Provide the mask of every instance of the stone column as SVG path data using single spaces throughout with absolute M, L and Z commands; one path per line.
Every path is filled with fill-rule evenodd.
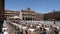
M 0 32 L 2 32 L 3 23 L 4 19 L 4 0 L 0 0 Z

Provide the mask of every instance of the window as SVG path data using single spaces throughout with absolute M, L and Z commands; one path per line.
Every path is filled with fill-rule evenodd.
M 27 17 L 28 17 L 28 16 L 27 15 Z
M 32 15 L 34 14 L 33 12 Z
M 23 13 L 26 14 L 26 12 Z

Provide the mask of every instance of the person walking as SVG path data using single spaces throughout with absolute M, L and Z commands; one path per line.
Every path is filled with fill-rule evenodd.
M 59 34 L 59 32 L 56 27 L 55 27 L 53 31 L 54 31 L 55 34 Z
M 5 29 L 3 34 L 9 34 L 9 31 L 8 33 Z
M 47 34 L 46 29 L 44 27 L 40 33 L 41 34 Z

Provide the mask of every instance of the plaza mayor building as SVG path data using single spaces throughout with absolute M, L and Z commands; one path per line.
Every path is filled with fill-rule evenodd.
M 44 16 L 43 18 L 43 14 L 35 12 L 36 11 L 33 11 L 29 8 L 25 9 L 27 10 L 16 11 L 10 10 L 5 10 L 4 14 L 5 16 L 5 18 L 16 16 L 17 16 L 22 20 L 34 20 L 38 21 L 43 20 Z
M 23 20 L 35 20 L 40 21 L 38 20 L 43 20 L 43 14 L 35 13 L 37 12 L 33 11 L 29 8 L 25 9 L 27 10 L 21 10 L 20 13 L 19 17 Z

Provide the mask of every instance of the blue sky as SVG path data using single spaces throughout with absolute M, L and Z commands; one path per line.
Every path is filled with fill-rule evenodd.
M 53 11 L 55 9 L 56 10 L 60 10 L 60 0 L 5 0 L 5 10 L 15 10 L 20 11 L 21 9 L 25 9 L 24 10 L 28 7 L 32 8 L 30 9 L 36 12 L 43 13 L 47 13 Z

